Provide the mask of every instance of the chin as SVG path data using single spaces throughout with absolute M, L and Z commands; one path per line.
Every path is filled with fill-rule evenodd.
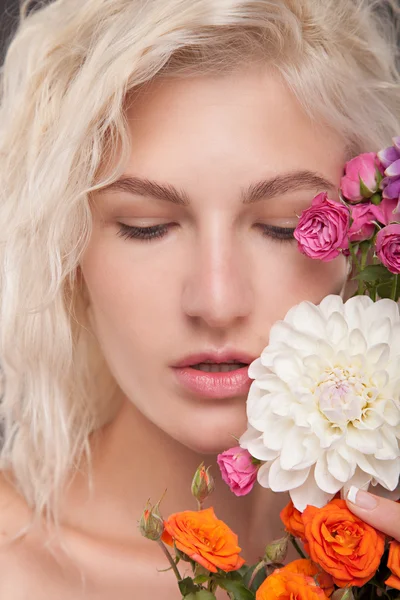
M 226 419 L 221 423 L 214 422 L 210 423 L 203 423 L 194 421 L 197 425 L 189 428 L 176 437 L 180 442 L 193 451 L 199 454 L 210 455 L 219 453 L 238 445 L 237 439 L 245 432 L 247 423 L 246 419 L 241 418 L 234 421 L 230 421 Z

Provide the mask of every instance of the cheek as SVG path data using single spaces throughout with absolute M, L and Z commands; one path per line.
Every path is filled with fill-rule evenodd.
M 318 304 L 327 294 L 340 294 L 346 281 L 348 273 L 348 264 L 346 258 L 341 256 L 330 262 L 324 262 L 307 258 L 298 251 L 295 243 L 287 246 L 282 246 L 272 253 L 270 258 L 258 267 L 258 301 L 263 303 L 264 316 L 268 316 L 268 321 L 271 325 L 275 321 L 284 317 L 288 310 L 294 305 L 305 300 Z
M 104 351 L 110 360 L 112 356 L 131 354 L 132 349 L 140 355 L 150 351 L 152 345 L 162 334 L 162 324 L 170 313 L 170 309 L 176 302 L 173 297 L 174 291 L 167 271 L 153 262 L 151 266 L 145 261 L 129 252 L 124 242 L 102 240 L 98 241 L 94 239 L 85 253 L 81 265 L 82 271 L 89 294 L 95 332 Z

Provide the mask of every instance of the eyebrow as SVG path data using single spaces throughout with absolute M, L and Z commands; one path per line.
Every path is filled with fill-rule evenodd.
M 254 183 L 240 193 L 243 204 L 250 204 L 282 195 L 292 191 L 308 189 L 318 189 L 331 190 L 337 187 L 333 183 L 318 173 L 306 170 L 300 170 L 277 175 L 271 178 Z M 99 193 L 112 192 L 125 192 L 134 195 L 139 195 L 167 201 L 184 206 L 189 206 L 190 198 L 184 190 L 176 188 L 171 184 L 165 184 L 124 174 L 121 178 L 101 189 Z

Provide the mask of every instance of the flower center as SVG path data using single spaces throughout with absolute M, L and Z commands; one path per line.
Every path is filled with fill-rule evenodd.
M 349 367 L 335 367 L 324 372 L 315 390 L 318 404 L 320 410 L 327 419 L 331 422 L 341 426 L 345 425 L 356 420 L 361 420 L 364 411 L 368 406 L 369 402 L 376 397 L 377 391 L 371 385 L 365 375 L 355 366 Z

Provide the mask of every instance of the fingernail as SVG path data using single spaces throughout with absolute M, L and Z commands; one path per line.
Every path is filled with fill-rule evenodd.
M 348 492 L 347 497 L 348 500 L 357 506 L 363 509 L 370 510 L 374 509 L 377 505 L 377 501 L 375 497 L 368 493 L 354 486 L 351 486 Z

